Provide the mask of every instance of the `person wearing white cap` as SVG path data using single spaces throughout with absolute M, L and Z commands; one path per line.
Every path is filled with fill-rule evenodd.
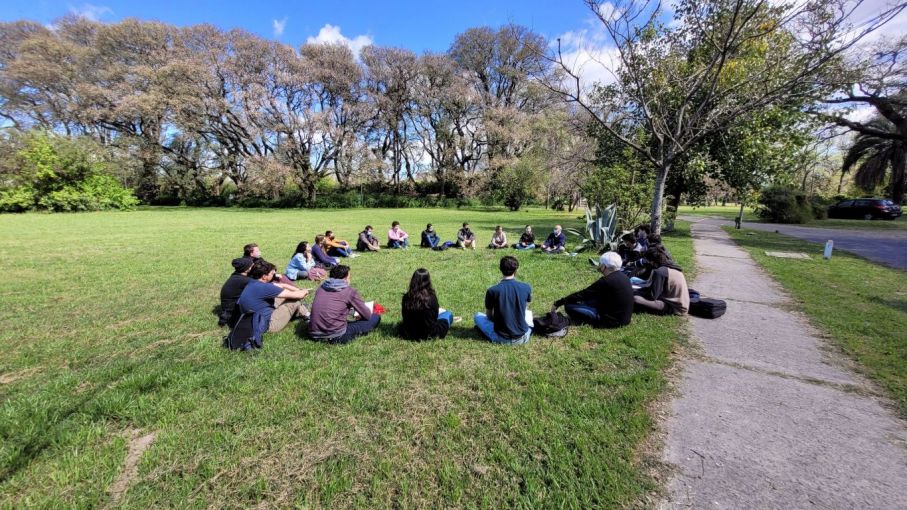
M 598 269 L 602 276 L 590 286 L 567 296 L 554 302 L 552 310 L 556 310 L 559 306 L 564 306 L 567 313 L 573 323 L 585 323 L 598 327 L 610 328 L 626 326 L 631 322 L 634 305 L 634 293 L 628 277 L 621 271 L 622 259 L 616 252 L 608 252 L 600 256 Z

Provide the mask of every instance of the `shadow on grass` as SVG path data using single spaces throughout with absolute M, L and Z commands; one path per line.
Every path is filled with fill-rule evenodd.
M 877 296 L 872 296 L 868 299 L 874 303 L 889 307 L 895 310 L 903 313 L 907 313 L 907 300 L 903 299 L 889 299 L 881 298 Z

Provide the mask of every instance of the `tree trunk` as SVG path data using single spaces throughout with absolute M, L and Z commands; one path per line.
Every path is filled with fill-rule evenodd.
M 907 180 L 907 140 L 905 140 L 900 148 L 895 149 L 892 159 L 891 180 L 891 197 L 893 202 L 899 205 L 903 203 L 905 188 L 905 180 Z
M 661 213 L 667 176 L 671 165 L 670 163 L 662 163 L 657 169 L 655 187 L 651 211 L 650 214 L 651 218 L 650 227 L 653 234 L 661 235 L 662 221 Z

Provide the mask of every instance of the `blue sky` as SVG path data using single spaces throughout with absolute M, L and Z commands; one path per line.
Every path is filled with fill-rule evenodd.
M 0 21 L 28 19 L 45 23 L 73 11 L 102 21 L 114 21 L 129 17 L 158 20 L 178 25 L 209 23 L 225 28 L 239 27 L 269 38 L 274 38 L 296 46 L 321 33 L 323 38 L 342 36 L 348 39 L 388 46 L 405 47 L 420 53 L 424 51 L 445 51 L 457 34 L 471 27 L 484 25 L 497 26 L 511 22 L 524 25 L 550 38 L 586 27 L 590 13 L 581 0 L 463 0 L 455 2 L 441 2 L 406 0 L 327 2 L 258 0 L 254 2 L 231 0 L 168 0 L 154 1 L 98 0 L 92 2 L 35 0 L 0 0 Z M 274 29 L 284 23 L 282 32 Z

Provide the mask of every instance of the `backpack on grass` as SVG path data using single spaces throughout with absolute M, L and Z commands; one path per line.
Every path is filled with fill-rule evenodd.
M 701 297 L 695 301 L 691 300 L 689 307 L 689 314 L 700 318 L 711 319 L 715 319 L 721 317 L 726 311 L 726 302 L 718 299 L 704 298 Z
M 562 314 L 558 312 L 550 312 L 541 317 L 533 319 L 533 332 L 538 335 L 542 335 L 548 337 L 563 337 L 567 334 L 569 326 L 569 320 Z
M 229 333 L 223 339 L 223 346 L 232 350 L 241 350 L 246 351 L 255 348 L 262 348 L 261 344 L 257 344 L 252 340 L 253 332 L 252 320 L 254 315 L 253 313 L 242 313 L 236 323 L 231 329 Z

